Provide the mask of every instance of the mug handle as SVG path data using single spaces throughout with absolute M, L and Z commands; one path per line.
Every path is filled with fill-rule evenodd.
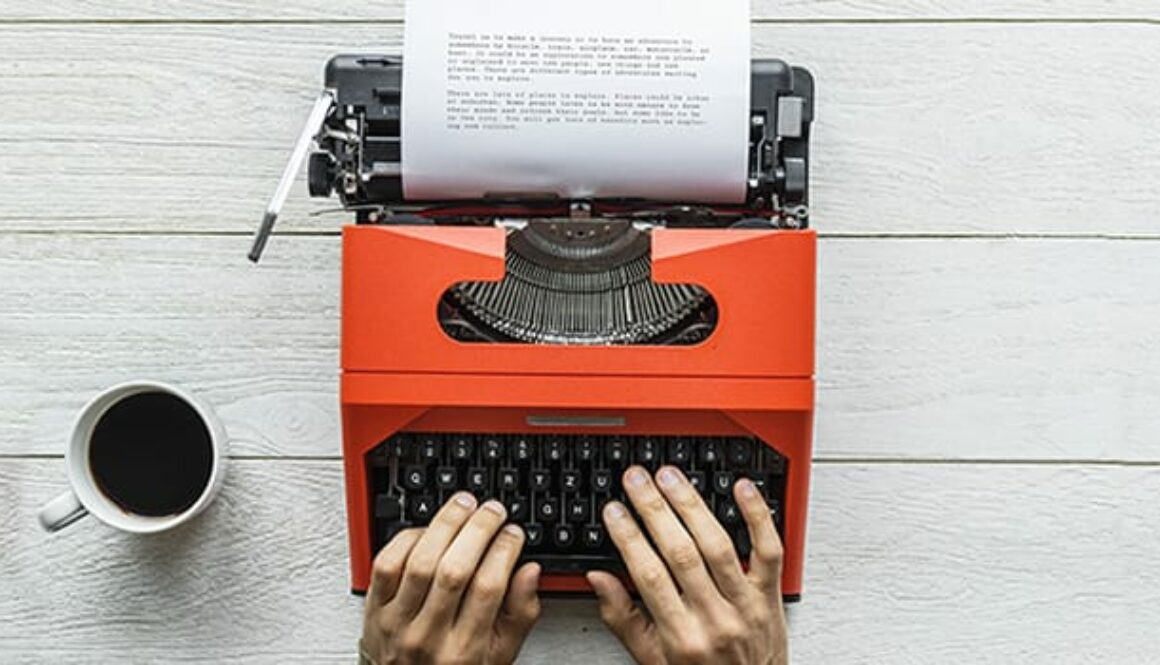
M 41 508 L 38 514 L 40 525 L 49 532 L 55 532 L 71 524 L 87 514 L 87 509 L 83 506 L 74 492 L 69 490 L 50 501 Z

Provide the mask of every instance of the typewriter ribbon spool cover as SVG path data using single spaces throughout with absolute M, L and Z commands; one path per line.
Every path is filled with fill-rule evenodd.
M 733 45 L 699 26 L 688 39 L 708 39 L 742 74 L 726 86 L 742 86 L 738 148 L 719 152 L 731 165 L 695 186 L 649 180 L 654 171 L 680 183 L 679 169 L 656 169 L 603 191 L 611 180 L 583 180 L 575 187 L 547 177 L 499 168 L 499 179 L 407 182 L 410 137 L 404 128 L 407 94 L 436 94 L 407 84 L 412 59 L 379 55 L 338 55 L 327 64 L 324 89 L 293 158 L 308 159 L 311 195 L 337 196 L 356 221 L 343 229 L 340 393 L 352 591 L 366 591 L 374 554 L 398 529 L 423 524 L 435 507 L 460 488 L 501 499 L 530 536 L 524 557 L 545 562 L 542 589 L 560 592 L 586 592 L 585 566 L 616 568 L 616 554 L 599 534 L 599 506 L 620 493 L 618 476 L 630 464 L 675 464 L 704 486 L 702 492 L 744 556 L 749 541 L 728 493 L 728 483 L 745 474 L 760 484 L 785 544 L 783 591 L 790 600 L 801 593 L 814 406 L 815 233 L 808 226 L 808 145 L 813 113 L 813 80 L 807 71 L 776 60 L 748 60 L 747 8 L 736 0 L 721 14 L 742 27 L 739 65 Z M 439 29 L 459 36 L 437 46 L 475 54 L 483 28 L 450 22 Z M 288 188 L 284 177 L 255 242 L 255 260 Z M 461 6 L 465 0 L 439 0 L 426 9 L 410 2 L 407 15 Z M 619 47 L 660 31 L 618 28 Z M 489 31 L 488 44 L 519 34 L 510 26 Z M 624 7 L 602 0 L 597 9 L 623 14 Z M 670 3 L 691 17 L 694 0 Z M 517 7 L 531 0 L 504 0 L 496 6 Z M 455 156 L 456 142 L 441 144 L 445 155 Z M 534 24 L 528 33 L 561 35 Z

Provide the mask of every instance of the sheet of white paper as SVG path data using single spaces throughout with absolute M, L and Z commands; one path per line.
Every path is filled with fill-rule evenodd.
M 552 193 L 569 198 L 635 197 L 686 202 L 741 202 L 746 192 L 750 81 L 749 0 L 408 0 L 406 11 L 402 114 L 402 166 L 405 197 L 412 200 L 478 198 L 489 194 Z

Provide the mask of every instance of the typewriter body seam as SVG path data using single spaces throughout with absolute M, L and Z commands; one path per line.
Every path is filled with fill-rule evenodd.
M 304 135 L 319 147 L 309 158 L 311 195 L 337 195 L 358 222 L 343 228 L 340 394 L 352 591 L 366 591 L 375 552 L 399 529 L 422 522 L 456 489 L 499 498 L 530 533 L 525 558 L 547 561 L 540 588 L 550 592 L 586 592 L 585 566 L 618 569 L 606 538 L 597 543 L 600 505 L 619 495 L 619 474 L 630 464 L 676 464 L 706 485 L 702 490 L 744 554 L 748 536 L 722 481 L 751 475 L 766 493 L 785 546 L 783 593 L 790 600 L 801 594 L 814 406 L 815 233 L 808 226 L 808 138 L 813 115 L 813 82 L 807 71 L 773 60 L 753 61 L 749 194 L 733 207 L 677 201 L 515 199 L 464 201 L 406 201 L 399 159 L 402 59 L 388 56 L 335 56 L 326 67 L 326 88 Z M 252 259 L 265 242 L 260 233 Z

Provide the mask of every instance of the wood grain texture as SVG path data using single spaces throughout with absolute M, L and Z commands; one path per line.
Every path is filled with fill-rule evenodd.
M 843 25 L 760 25 L 753 30 L 754 52 L 809 66 L 817 77 L 819 99 L 812 175 L 814 224 L 825 232 L 847 234 L 1156 234 L 1160 207 L 1160 107 L 1160 41 L 1149 25 L 1027 25 L 1023 24 Z M 0 165 L 0 229 L 250 231 L 256 224 L 316 90 L 325 60 L 336 51 L 390 51 L 399 49 L 399 25 L 0 25 L 6 55 L 0 65 Z M 299 183 L 281 223 L 282 230 L 334 228 L 339 217 L 309 218 L 307 212 L 333 203 L 309 200 Z
M 817 455 L 823 459 L 846 458 L 1100 460 L 1160 461 L 1160 412 L 1155 407 L 1160 388 L 1160 347 L 1156 343 L 1160 310 L 1160 242 L 1081 240 L 882 240 L 826 238 L 820 244 Z M 104 387 L 131 378 L 156 377 L 186 386 L 214 404 L 228 427 L 236 455 L 337 456 L 340 438 L 337 415 L 338 237 L 285 236 L 273 239 L 266 259 L 256 267 L 245 261 L 245 237 L 0 235 L 0 368 L 0 455 L 61 453 L 71 422 L 86 399 Z
M 34 3 L 6 0 L 0 4 L 0 20 L 116 20 L 123 21 L 146 20 L 186 21 L 225 20 L 256 21 L 316 21 L 339 20 L 397 21 L 403 18 L 403 0 L 368 1 L 321 4 L 304 0 L 247 2 L 243 0 L 215 0 L 194 5 L 176 0 L 152 0 L 146 3 L 121 0 L 102 2 L 91 0 L 56 0 Z M 1070 19 L 1112 18 L 1117 19 L 1160 18 L 1156 5 L 1148 0 L 1054 0 L 1048 3 L 1025 0 L 1002 2 L 997 0 L 757 0 L 751 0 L 751 15 L 755 20 L 912 19 L 1023 19 L 1048 17 Z
M 820 85 L 812 178 L 815 226 L 822 230 L 819 289 L 819 397 L 805 601 L 789 611 L 795 663 L 1151 663 L 1160 651 L 1160 514 L 1154 507 L 1160 488 L 1160 241 L 1160 39 L 1160 5 L 1151 0 L 786 0 L 753 0 L 755 55 L 781 57 L 812 69 Z M 318 207 L 300 182 L 262 265 L 244 262 L 249 238 L 333 52 L 400 50 L 402 1 L 358 2 L 0 1 L 0 662 L 352 662 L 362 602 L 349 594 L 337 411 L 338 238 L 295 234 L 337 230 L 344 216 L 306 217 Z M 174 381 L 209 399 L 226 423 L 234 448 L 224 493 L 203 517 L 175 532 L 144 539 L 117 533 L 89 519 L 56 536 L 38 531 L 35 509 L 64 488 L 63 441 L 85 399 L 114 382 L 143 377 Z M 525 651 L 524 663 L 626 662 L 589 601 L 552 601 Z M 1082 239 L 1010 238 L 1057 233 Z M 846 238 L 882 234 L 923 238 Z
M 0 597 L 0 662 L 169 662 L 294 663 L 352 662 L 361 625 L 361 599 L 350 594 L 341 475 L 339 462 L 231 461 L 222 495 L 199 520 L 155 538 L 137 538 L 116 532 L 90 518 L 60 534 L 44 534 L 34 520 L 38 506 L 64 488 L 64 464 L 59 460 L 0 460 L 0 569 L 5 570 Z M 619 647 L 606 636 L 590 604 L 554 603 L 527 649 L 527 662 L 584 662 L 584 653 L 619 655 Z
M 792 653 L 799 663 L 1149 663 L 1160 648 L 1160 569 L 1153 558 L 1160 522 L 1153 500 L 1160 490 L 1160 468 L 821 464 L 815 471 L 804 602 L 790 609 Z M 64 465 L 57 459 L 0 461 L 0 558 L 5 593 L 0 594 L 0 660 L 6 663 L 72 662 L 350 662 L 360 623 L 360 600 L 348 594 L 340 464 L 333 461 L 233 461 L 221 498 L 203 517 L 175 532 L 141 539 L 112 531 L 90 518 L 58 535 L 43 534 L 35 524 L 35 509 L 63 487 Z M 623 654 L 598 620 L 592 601 L 548 601 L 545 616 L 524 649 L 524 664 L 622 662 Z

